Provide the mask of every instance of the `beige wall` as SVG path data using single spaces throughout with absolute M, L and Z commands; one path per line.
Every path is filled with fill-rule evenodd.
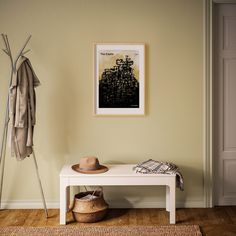
M 37 124 L 35 132 L 35 148 L 47 200 L 55 202 L 59 200 L 59 172 L 64 163 L 77 163 L 80 157 L 87 155 L 97 155 L 102 163 L 135 163 L 150 158 L 173 162 L 180 166 L 185 178 L 185 192 L 177 191 L 178 201 L 193 206 L 200 206 L 203 202 L 203 3 L 199 0 L 71 0 L 45 0 L 41 1 L 23 0 L 0 0 L 0 31 L 8 34 L 14 53 L 20 48 L 29 33 L 33 36 L 29 45 L 31 51 L 28 55 L 42 84 L 37 90 Z M 141 42 L 146 44 L 146 117 L 93 117 L 93 42 Z M 10 158 L 8 149 L 3 198 L 7 201 L 36 201 L 41 199 L 34 170 L 33 162 L 30 158 L 20 163 Z M 133 188 L 111 187 L 106 189 L 108 199 L 117 199 L 112 203 L 118 205 L 126 202 L 125 198 L 137 205 L 144 206 L 152 206 L 156 202 L 163 202 L 163 189 L 155 190 L 149 187 Z M 1 132 L 2 128 L 4 105 L 10 72 L 9 60 L 3 52 L 0 55 L 0 95 Z

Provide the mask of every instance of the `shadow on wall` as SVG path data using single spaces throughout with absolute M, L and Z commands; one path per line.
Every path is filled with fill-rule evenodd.
M 178 191 L 177 194 L 178 192 L 179 201 L 183 203 L 184 205 L 188 200 L 188 198 L 191 198 L 191 200 L 202 201 L 204 192 L 203 186 L 203 180 L 204 182 L 203 175 L 203 170 L 187 166 L 180 165 L 179 168 L 183 176 L 184 180 L 184 191 Z

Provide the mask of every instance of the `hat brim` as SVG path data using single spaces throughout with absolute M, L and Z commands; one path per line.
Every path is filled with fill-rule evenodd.
M 86 170 L 80 169 L 80 164 L 76 164 L 72 166 L 72 169 L 77 172 L 85 174 L 96 174 L 103 173 L 107 171 L 108 171 L 108 167 L 101 165 L 99 165 L 99 168 L 95 170 Z

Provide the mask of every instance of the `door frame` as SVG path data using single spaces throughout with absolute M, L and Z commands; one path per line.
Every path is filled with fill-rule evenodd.
M 213 27 L 213 8 L 215 4 L 223 3 L 228 4 L 232 3 L 236 4 L 236 0 L 203 0 L 203 11 L 204 9 L 203 18 L 204 16 L 203 23 L 203 58 L 203 87 L 204 93 L 203 102 L 204 100 L 203 109 L 204 120 L 203 124 L 204 134 L 203 141 L 204 139 L 203 150 L 203 154 L 204 186 L 204 203 L 205 207 L 214 207 L 214 171 L 213 148 L 213 94 L 213 39 L 212 35 Z

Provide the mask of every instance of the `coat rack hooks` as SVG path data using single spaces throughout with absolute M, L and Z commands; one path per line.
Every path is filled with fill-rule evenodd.
M 2 141 L 1 145 L 0 158 L 1 173 L 0 178 L 1 176 L 0 187 L 0 210 L 1 208 L 1 202 L 3 183 L 4 172 L 5 160 L 6 151 L 7 139 L 8 128 L 9 118 L 9 92 L 8 94 L 5 113 L 5 119 L 2 136 Z M 10 88 L 12 81 L 13 73 L 16 72 L 16 68 L 17 62 L 21 56 L 22 56 L 31 50 L 29 49 L 25 51 L 24 51 L 26 47 L 32 36 L 30 34 L 26 40 L 26 41 L 16 57 L 15 61 L 13 61 L 13 58 L 10 45 L 9 43 L 8 36 L 5 34 L 1 34 L 5 45 L 5 49 L 1 49 L 9 56 L 11 63 L 11 77 L 9 83 L 9 88 Z M 48 213 L 45 199 L 42 186 L 37 163 L 35 154 L 33 149 L 33 153 L 32 153 L 36 172 L 41 194 L 42 199 L 44 207 L 45 213 L 46 218 L 48 218 Z
M 24 52 L 24 50 L 30 40 L 32 36 L 33 35 L 29 35 L 20 51 L 19 50 L 18 56 L 17 56 L 15 61 L 13 61 L 13 58 L 9 42 L 8 37 L 6 34 L 1 34 L 6 48 L 5 49 L 1 49 L 10 57 L 12 69 L 15 71 L 16 69 L 17 62 L 21 56 L 22 56 L 31 50 L 29 49 Z

